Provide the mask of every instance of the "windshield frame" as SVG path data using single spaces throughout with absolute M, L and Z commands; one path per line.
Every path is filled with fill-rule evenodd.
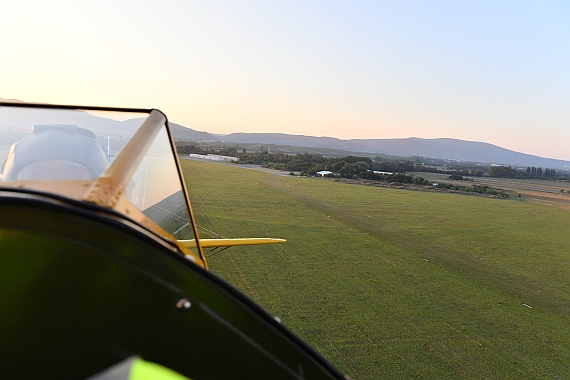
M 36 186 L 35 190 L 50 192 L 49 184 L 55 188 L 67 189 L 65 191 L 55 193 L 71 199 L 87 201 L 118 212 L 123 217 L 142 225 L 156 235 L 174 242 L 180 247 L 184 247 L 171 233 L 167 232 L 132 205 L 124 195 L 124 185 L 132 176 L 134 172 L 132 167 L 144 157 L 149 147 L 153 142 L 159 130 L 165 129 L 171 156 L 174 160 L 177 178 L 180 184 L 185 206 L 192 232 L 196 241 L 196 248 L 203 265 L 207 268 L 205 257 L 199 241 L 199 237 L 186 186 L 167 117 L 164 113 L 156 109 L 111 107 L 63 105 L 33 103 L 7 102 L 1 101 L 0 107 L 44 109 L 61 110 L 94 111 L 141 114 L 146 115 L 142 125 L 149 124 L 156 133 L 152 135 L 139 134 L 139 149 L 141 145 L 146 146 L 147 150 L 137 150 L 133 145 L 125 144 L 126 152 L 120 152 L 117 156 L 122 155 L 123 166 L 124 170 L 108 172 L 111 165 L 100 175 L 94 179 L 86 181 L 63 181 L 59 180 L 47 181 L 48 186 L 43 189 Z M 100 192 L 98 197 L 96 191 L 85 191 L 86 186 L 90 189 L 95 184 L 110 180 L 117 185 L 112 191 L 115 202 L 108 202 L 109 196 L 102 197 Z M 35 181 L 17 181 L 16 186 L 12 185 L 5 186 L 0 184 L 6 190 L 12 187 L 22 187 L 22 183 Z M 99 203 L 98 198 L 105 199 Z M 95 196 L 90 197 L 90 193 Z

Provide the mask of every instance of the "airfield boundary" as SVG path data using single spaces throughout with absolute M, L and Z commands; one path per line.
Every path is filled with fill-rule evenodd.
M 473 181 L 457 180 L 451 180 L 447 174 L 420 172 L 415 172 L 414 175 L 421 176 L 432 183 L 442 182 L 460 185 L 487 185 L 499 189 L 503 189 L 512 197 L 516 197 L 524 201 L 567 209 L 570 209 L 570 183 L 536 179 L 516 179 L 504 178 L 482 177 L 468 177 Z
M 357 379 L 398 378 L 424 378 L 437 379 L 460 378 L 565 378 L 570 371 L 570 268 L 568 242 L 570 214 L 567 210 L 526 202 L 442 193 L 349 185 L 326 180 L 273 175 L 258 171 L 239 169 L 230 165 L 183 160 L 182 165 L 202 237 L 215 237 L 207 231 L 214 231 L 222 237 L 276 237 L 288 239 L 286 244 L 258 247 L 236 247 L 210 255 L 209 263 L 213 271 L 243 291 L 317 349 L 344 373 Z

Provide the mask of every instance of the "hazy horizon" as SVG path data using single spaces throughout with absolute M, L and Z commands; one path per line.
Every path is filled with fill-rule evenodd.
M 570 3 L 519 1 L 352 1 L 270 1 L 174 0 L 158 3 L 146 1 L 130 2 L 96 1 L 70 2 L 56 0 L 9 3 L 0 15 L 0 29 L 5 37 L 0 48 L 3 59 L 0 75 L 1 97 L 37 102 L 162 109 L 172 121 L 199 131 L 221 134 L 242 132 L 277 133 L 333 137 L 341 139 L 448 138 L 489 143 L 517 152 L 570 161 L 570 43 Z
M 354 139 L 344 139 L 331 136 L 320 136 L 301 134 L 297 134 L 281 132 L 243 132 L 215 133 L 207 131 L 194 130 L 201 133 L 206 133 L 218 137 L 222 137 L 234 134 L 239 134 L 243 133 L 252 134 L 279 134 L 291 136 L 298 136 L 314 138 L 329 138 L 338 139 L 343 141 L 358 140 L 403 140 L 412 139 L 435 140 L 456 140 L 470 142 L 490 144 L 501 148 L 524 154 L 531 154 L 529 153 L 516 151 L 508 148 L 482 141 L 467 140 L 445 137 L 424 138 L 415 136 L 405 137 L 382 138 Z M 133 120 L 133 117 L 125 117 L 125 115 L 118 113 L 114 117 L 110 114 L 106 112 L 90 111 L 84 111 L 95 116 L 102 117 L 109 117 L 114 120 L 121 121 Z M 22 102 L 20 99 L 7 99 L 0 97 L 0 101 L 15 102 Z M 564 160 L 553 157 L 542 156 L 534 155 L 542 158 Z M 170 121 L 172 123 L 182 126 L 182 127 L 191 129 L 193 129 L 176 122 Z M 569 162 L 570 160 L 565 160 Z

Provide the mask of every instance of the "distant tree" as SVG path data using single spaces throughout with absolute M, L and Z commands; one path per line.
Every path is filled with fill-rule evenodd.
M 488 171 L 489 176 L 493 177 L 504 178 L 515 178 L 519 177 L 519 173 L 514 169 L 510 167 L 500 166 L 491 166 Z
M 176 147 L 178 153 L 181 154 L 205 154 L 208 152 L 207 151 L 198 146 L 197 146 L 193 144 L 186 144 L 184 145 L 180 145 Z
M 531 169 L 531 173 L 530 177 L 533 178 L 535 178 L 537 175 L 537 171 L 536 167 L 533 166 Z
M 414 184 L 421 185 L 427 185 L 430 183 L 427 180 L 421 177 L 414 177 L 413 182 Z

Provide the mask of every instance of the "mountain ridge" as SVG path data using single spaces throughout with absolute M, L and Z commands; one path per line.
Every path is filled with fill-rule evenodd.
M 352 139 L 344 140 L 332 137 L 320 137 L 279 133 L 245 133 L 242 132 L 219 136 L 219 141 L 299 146 L 306 146 L 320 148 L 341 149 L 357 153 L 357 152 L 409 157 L 416 156 L 457 161 L 520 166 L 534 166 L 570 170 L 570 161 L 544 157 L 518 152 L 488 143 L 471 141 L 452 138 L 440 138 L 428 139 L 415 137 L 388 139 Z
M 532 166 L 566 170 L 570 172 L 570 161 L 550 158 L 518 152 L 487 143 L 448 138 L 425 139 L 416 137 L 389 139 L 353 139 L 345 140 L 332 137 L 321 137 L 280 133 L 233 133 L 225 135 L 216 135 L 195 130 L 176 123 L 170 122 L 173 139 L 180 140 L 202 142 L 215 142 L 246 143 L 280 145 L 334 149 L 357 153 L 363 153 L 394 156 L 409 157 L 415 156 L 449 160 L 461 162 L 471 162 L 489 164 L 496 164 L 521 167 Z M 92 115 L 78 112 L 77 117 L 86 122 L 93 122 L 99 118 Z M 16 99 L 10 99 L 0 98 L 0 101 L 11 102 L 22 102 Z M 124 121 L 123 124 L 129 124 L 134 122 Z
M 545 167 L 556 169 L 570 170 L 570 161 L 544 157 L 518 152 L 489 143 L 464 140 L 452 138 L 440 138 L 428 139 L 415 137 L 387 139 L 351 139 L 345 140 L 332 137 L 322 137 L 281 133 L 250 133 L 240 132 L 223 135 L 214 135 L 207 132 L 199 132 L 195 130 L 178 124 L 171 123 L 174 138 L 192 140 L 197 142 L 204 141 L 212 142 L 216 141 L 234 143 L 248 143 L 334 149 L 344 150 L 349 152 L 408 157 L 415 156 L 456 161 L 524 167 L 528 166 Z

